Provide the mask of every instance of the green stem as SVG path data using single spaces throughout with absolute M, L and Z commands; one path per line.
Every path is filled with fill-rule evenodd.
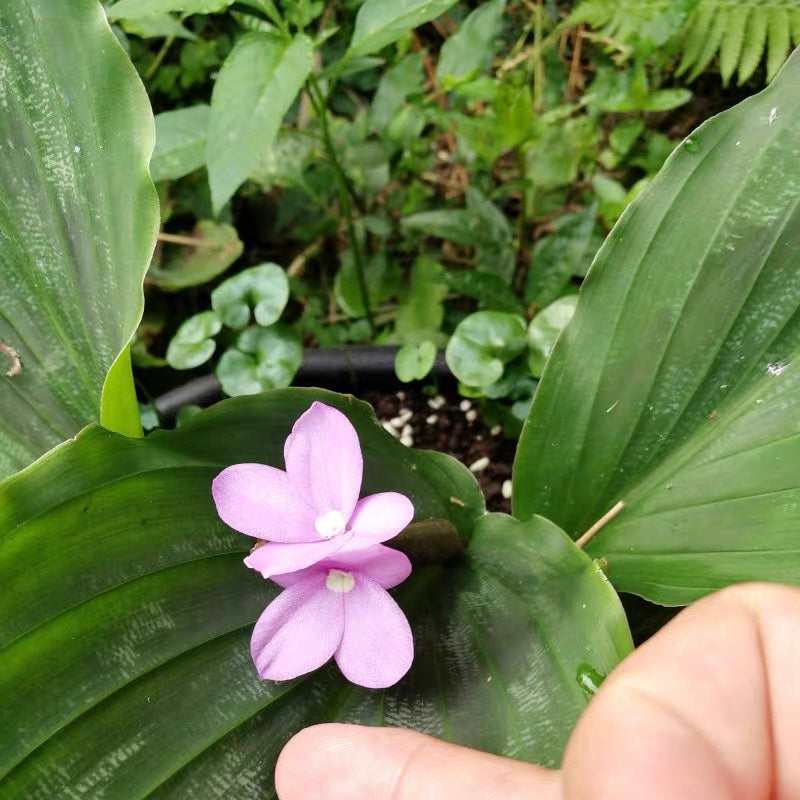
M 167 36 L 162 45 L 154 60 L 149 67 L 144 75 L 144 80 L 149 81 L 153 76 L 163 61 L 175 39 L 175 36 Z
M 534 35 L 533 68 L 534 110 L 538 113 L 542 112 L 542 93 L 544 81 L 544 70 L 542 48 L 543 44 L 542 40 L 543 34 L 543 8 L 540 0 L 536 5 L 534 13 Z
M 330 134 L 327 117 L 327 108 L 317 81 L 312 74 L 309 85 L 309 96 L 319 118 L 324 148 L 334 168 L 340 202 L 345 218 L 347 233 L 353 253 L 353 261 L 356 272 L 359 290 L 367 321 L 373 334 L 376 330 L 369 299 L 368 288 L 361 249 L 356 233 L 351 203 L 351 188 L 341 165 L 336 156 L 335 149 Z

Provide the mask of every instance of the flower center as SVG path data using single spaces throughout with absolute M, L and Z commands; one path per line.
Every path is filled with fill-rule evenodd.
M 345 530 L 346 524 L 345 520 L 341 512 L 337 510 L 331 510 L 317 517 L 315 521 L 315 529 L 320 536 L 325 539 L 329 539 L 340 534 Z
M 348 593 L 354 588 L 355 580 L 352 573 L 336 569 L 330 569 L 325 581 L 326 588 L 332 592 L 337 593 Z

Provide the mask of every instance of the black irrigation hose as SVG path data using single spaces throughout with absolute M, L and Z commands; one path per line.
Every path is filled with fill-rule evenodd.
M 293 386 L 317 386 L 333 390 L 358 394 L 368 390 L 395 391 L 408 385 L 400 382 L 394 371 L 395 358 L 398 348 L 394 346 L 352 345 L 348 346 L 311 348 L 304 351 L 303 360 L 293 382 Z M 162 425 L 171 423 L 180 408 L 189 404 L 206 406 L 222 398 L 222 390 L 216 377 L 212 374 L 194 379 L 157 397 L 153 403 Z M 443 350 L 438 350 L 432 371 L 424 381 L 436 384 L 443 388 L 455 386 L 455 379 L 446 364 Z

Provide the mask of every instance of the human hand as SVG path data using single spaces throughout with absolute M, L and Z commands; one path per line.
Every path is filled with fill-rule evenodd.
M 285 747 L 276 768 L 276 786 L 280 800 L 435 800 L 449 796 L 465 800 L 750 800 L 781 800 L 800 797 L 800 758 L 796 757 L 800 734 L 800 696 L 795 673 L 800 662 L 800 590 L 766 583 L 732 587 L 696 602 L 632 654 L 608 677 L 581 717 L 568 744 L 560 772 L 451 745 L 412 731 L 331 724 L 314 726 L 298 733 Z

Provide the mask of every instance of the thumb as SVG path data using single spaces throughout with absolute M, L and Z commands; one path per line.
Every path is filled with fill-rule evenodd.
M 323 724 L 300 731 L 284 748 L 276 767 L 276 787 L 280 800 L 418 800 L 450 796 L 465 800 L 557 800 L 560 796 L 557 773 L 535 766 L 445 743 L 423 734 L 400 729 L 376 728 L 337 724 Z

